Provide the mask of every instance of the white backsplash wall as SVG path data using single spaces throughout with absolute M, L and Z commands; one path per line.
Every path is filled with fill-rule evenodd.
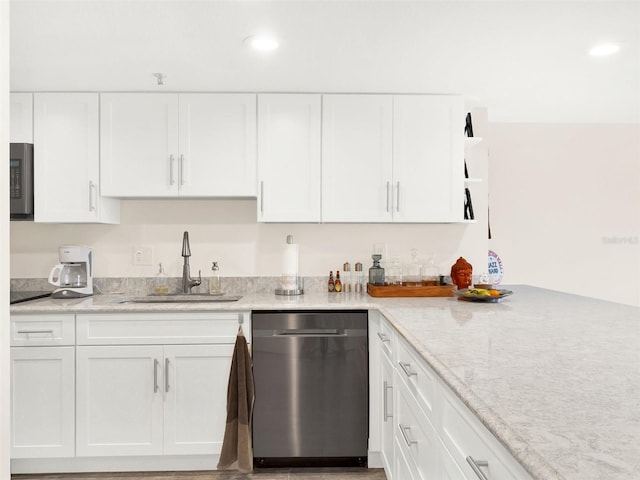
M 209 274 L 212 260 L 219 261 L 222 276 L 276 276 L 281 274 L 282 260 L 281 250 L 289 233 L 300 246 L 300 274 L 307 276 L 328 275 L 329 270 L 342 270 L 343 262 L 362 262 L 365 270 L 369 268 L 374 244 L 386 244 L 389 256 L 398 255 L 405 261 L 410 261 L 411 249 L 416 248 L 421 259 L 433 253 L 442 274 L 448 275 L 450 267 L 459 256 L 463 256 L 475 266 L 474 273 L 486 271 L 487 257 L 486 224 L 269 224 L 256 223 L 256 200 L 124 200 L 122 204 L 121 225 L 56 225 L 27 222 L 11 222 L 11 278 L 37 278 L 47 276 L 50 269 L 57 261 L 57 249 L 59 245 L 71 243 L 88 245 L 94 247 L 95 277 L 136 277 L 153 276 L 157 271 L 157 263 L 162 261 L 169 276 L 180 276 L 182 272 L 181 248 L 183 232 L 188 230 L 192 255 L 190 261 L 192 277 L 201 269 L 204 277 Z M 133 266 L 133 250 L 135 246 L 150 246 L 153 250 L 153 266 Z

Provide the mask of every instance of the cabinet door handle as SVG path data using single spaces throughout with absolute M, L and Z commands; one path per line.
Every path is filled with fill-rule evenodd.
M 478 461 L 474 460 L 472 456 L 468 456 L 466 459 L 467 463 L 469 464 L 476 475 L 480 480 L 490 480 L 479 467 L 488 467 L 488 461 L 481 461 L 483 460 Z
M 180 155 L 179 168 L 179 174 L 180 184 L 181 186 L 185 184 L 184 175 L 184 155 L 182 154 Z
M 388 413 L 388 398 L 387 391 L 389 390 L 393 390 L 393 387 L 385 380 L 383 383 L 383 421 L 387 421 L 388 419 L 393 418 L 393 415 Z
M 261 214 L 263 214 L 264 208 L 263 209 L 264 205 L 264 181 L 260 181 L 260 210 Z
M 399 427 L 402 435 L 406 443 L 409 447 L 411 447 L 411 445 L 419 443 L 417 441 L 410 438 L 407 432 L 409 432 L 411 428 L 408 426 L 404 426 L 406 425 L 399 424 Z
M 51 328 L 50 330 L 18 330 L 17 333 L 20 334 L 28 335 L 33 334 L 49 334 L 53 336 L 54 332 Z
M 389 212 L 390 204 L 390 182 L 387 181 L 386 184 L 386 211 Z
M 417 376 L 417 372 L 415 372 L 409 369 L 410 366 L 411 368 L 411 364 L 400 361 L 398 363 L 406 375 L 407 377 L 416 376 Z
M 399 212 L 400 210 L 400 183 L 398 180 L 396 188 L 396 211 Z
M 96 202 L 94 202 L 94 198 L 97 199 L 97 186 L 90 179 L 89 184 L 89 210 L 90 212 L 95 210 L 96 209 L 95 204 L 96 206 Z
M 154 393 L 157 393 L 159 389 L 158 382 L 158 369 L 159 363 L 158 359 L 154 359 Z
M 165 382 L 165 392 L 168 392 L 169 390 L 169 365 L 170 363 L 168 358 L 165 358 L 165 370 L 164 374 Z
M 377 335 L 382 342 L 385 343 L 389 342 L 390 341 L 389 337 L 386 334 L 379 332 L 378 331 Z
M 173 164 L 174 166 L 174 156 L 171 154 L 169 157 L 169 171 L 170 185 L 174 185 L 175 184 L 174 173 Z

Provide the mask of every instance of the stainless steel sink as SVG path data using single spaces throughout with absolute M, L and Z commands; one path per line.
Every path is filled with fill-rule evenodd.
M 151 295 L 139 297 L 130 297 L 122 299 L 117 303 L 183 303 L 206 302 L 212 302 L 216 303 L 223 302 L 234 302 L 240 300 L 243 296 L 214 295 L 203 293 L 186 294 L 178 293 L 177 294 L 159 295 Z

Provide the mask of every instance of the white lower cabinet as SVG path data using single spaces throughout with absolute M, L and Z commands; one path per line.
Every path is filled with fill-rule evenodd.
M 438 461 L 439 451 L 437 434 L 429 421 L 421 412 L 419 407 L 406 388 L 400 381 L 396 378 L 395 401 L 395 432 L 396 444 L 403 453 L 416 480 L 423 480 L 436 479 L 438 471 Z
M 77 347 L 77 432 L 77 456 L 163 455 L 220 453 L 226 418 L 226 388 L 234 345 L 127 345 L 123 346 L 95 346 Z
M 11 458 L 45 458 L 74 456 L 74 346 L 63 347 L 11 347 Z
M 77 354 L 77 456 L 129 455 L 157 455 L 163 453 L 163 444 L 161 375 L 158 364 L 163 359 L 163 348 L 159 346 L 78 346 Z
M 380 407 L 379 424 L 371 426 L 381 437 L 378 445 L 387 477 L 399 480 L 531 480 L 531 476 L 525 470 L 450 389 L 421 357 L 381 315 L 371 327 L 371 335 L 376 335 L 381 341 L 372 343 L 376 349 L 371 358 L 376 360 L 369 369 L 382 381 L 382 392 L 391 385 L 393 400 L 389 400 L 381 393 L 384 405 Z M 392 418 L 392 444 L 396 447 L 390 450 L 388 442 L 388 418 Z M 389 381 L 389 369 L 393 375 Z
M 246 320 L 245 328 L 249 332 L 249 312 L 223 313 L 158 313 L 77 315 L 77 332 L 77 456 L 107 456 L 180 455 L 216 454 L 220 452 L 226 423 L 227 384 L 238 325 Z
M 63 314 L 40 315 L 23 314 L 10 316 L 11 330 L 10 346 L 11 400 L 11 458 L 20 459 L 66 457 L 73 457 L 75 450 L 75 400 L 74 396 L 75 378 L 75 328 L 73 315 Z
M 382 418 L 381 439 L 381 453 L 383 464 L 387 472 L 387 480 L 393 480 L 393 474 L 392 467 L 393 463 L 394 441 L 394 390 L 393 367 L 389 358 L 384 353 L 381 357 L 381 375 L 383 388 L 382 392 L 383 398 Z
M 220 454 L 226 421 L 227 388 L 234 345 L 174 345 L 165 347 L 164 380 L 164 454 Z
M 214 470 L 221 449 L 226 424 L 227 390 L 232 358 L 239 325 L 243 326 L 247 341 L 251 342 L 250 311 L 240 312 L 170 312 L 21 315 L 11 315 L 12 473 L 38 473 L 147 470 Z

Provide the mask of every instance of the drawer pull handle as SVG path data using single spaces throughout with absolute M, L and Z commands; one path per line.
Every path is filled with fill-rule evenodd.
M 385 380 L 383 383 L 383 419 L 385 423 L 388 419 L 393 418 L 393 415 L 388 413 L 388 396 L 387 391 L 393 389 L 392 385 L 391 385 Z
M 466 459 L 468 464 L 469 464 L 476 475 L 480 480 L 489 480 L 488 478 L 480 468 L 481 467 L 488 467 L 488 461 L 481 461 L 483 460 L 478 461 L 474 460 L 472 456 L 468 456 Z
M 158 382 L 158 378 L 157 373 L 158 375 L 158 369 L 159 361 L 156 359 L 154 359 L 154 393 L 157 393 L 159 389 Z
M 382 342 L 385 343 L 389 342 L 390 340 L 390 338 L 386 334 L 378 332 L 377 335 Z
M 407 377 L 416 376 L 417 376 L 417 372 L 415 372 L 409 369 L 411 365 L 410 363 L 406 363 L 401 361 L 400 360 L 399 365 L 402 369 L 403 370 Z
M 410 431 L 410 427 L 399 424 L 399 427 L 404 440 L 409 447 L 414 444 L 415 444 L 419 443 L 415 440 L 410 439 L 410 438 L 407 432 Z
M 165 358 L 165 392 L 169 392 L 169 363 L 170 363 L 168 358 Z
M 54 334 L 54 330 L 18 330 L 17 333 L 20 334 L 28 335 L 33 334 L 48 334 L 52 335 Z

